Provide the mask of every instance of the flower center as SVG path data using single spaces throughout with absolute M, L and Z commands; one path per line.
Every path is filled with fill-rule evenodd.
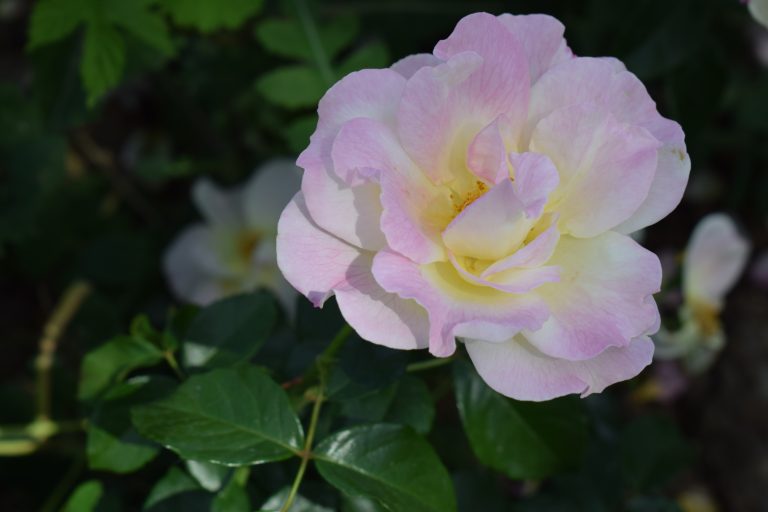
M 249 263 L 253 253 L 261 238 L 261 234 L 254 231 L 245 231 L 237 238 L 237 245 L 236 254 L 243 262 Z
M 466 194 L 460 194 L 452 190 L 449 196 L 452 202 L 455 213 L 454 217 L 460 213 L 473 202 L 483 195 L 489 190 L 487 185 L 478 179 L 475 183 L 475 187 Z

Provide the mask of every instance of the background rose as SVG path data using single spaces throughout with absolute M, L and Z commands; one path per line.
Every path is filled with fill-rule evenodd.
M 659 314 L 651 295 L 659 289 L 661 274 L 658 258 L 626 236 L 665 217 L 681 199 L 690 167 L 680 126 L 660 116 L 642 84 L 617 60 L 573 57 L 563 38 L 564 26 L 549 16 L 494 16 L 482 13 L 463 18 L 449 38 L 438 43 L 433 54 L 408 56 L 389 69 L 365 70 L 347 76 L 329 90 L 319 104 L 319 125 L 297 163 L 305 169 L 301 190 L 284 210 L 278 229 L 278 265 L 291 283 L 317 306 L 334 294 L 344 317 L 365 340 L 399 349 L 427 348 L 436 356 L 448 356 L 455 351 L 455 337 L 462 339 L 481 376 L 497 391 L 518 399 L 543 400 L 569 393 L 590 394 L 636 374 L 651 361 L 653 346 L 648 336 L 659 328 Z

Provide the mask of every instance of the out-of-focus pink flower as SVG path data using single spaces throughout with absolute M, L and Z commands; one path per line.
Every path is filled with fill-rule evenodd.
M 687 246 L 683 263 L 683 291 L 684 303 L 680 310 L 681 327 L 675 331 L 662 330 L 654 337 L 657 347 L 656 356 L 661 359 L 680 358 L 691 372 L 700 372 L 707 368 L 726 341 L 720 323 L 720 313 L 723 307 L 725 297 L 742 274 L 750 249 L 750 244 L 738 231 L 732 220 L 726 215 L 718 213 L 709 215 L 702 219 L 696 227 Z
M 754 19 L 768 29 L 768 0 L 747 0 L 748 8 L 750 12 Z
M 372 342 L 399 349 L 427 348 L 438 358 L 453 354 L 457 338 L 464 343 L 480 375 L 498 392 L 518 399 L 543 400 L 570 393 L 589 394 L 636 375 L 652 359 L 653 345 L 648 336 L 659 328 L 659 313 L 651 295 L 659 290 L 661 274 L 658 258 L 627 236 L 665 217 L 680 201 L 691 169 L 680 125 L 660 116 L 642 83 L 614 58 L 575 58 L 565 43 L 563 24 L 546 15 L 513 16 L 478 13 L 463 18 L 450 36 L 436 45 L 433 54 L 408 56 L 388 69 L 370 69 L 350 74 L 331 88 L 320 102 L 318 127 L 297 163 L 305 170 L 301 190 L 283 212 L 277 233 L 278 264 L 288 280 L 317 306 L 334 294 L 343 315 L 360 336 Z
M 205 305 L 226 296 L 252 290 L 262 285 L 274 291 L 289 311 L 293 308 L 296 293 L 280 274 L 276 263 L 275 240 L 279 215 L 285 204 L 299 189 L 301 174 L 294 164 L 287 160 L 275 160 L 256 170 L 253 176 L 243 187 L 225 191 L 206 179 L 198 180 L 194 185 L 192 197 L 205 222 L 189 226 L 176 238 L 166 252 L 163 264 L 166 276 L 173 292 L 181 300 L 200 305 Z
M 763 251 L 756 259 L 750 270 L 750 277 L 753 283 L 763 289 L 768 290 L 768 251 Z

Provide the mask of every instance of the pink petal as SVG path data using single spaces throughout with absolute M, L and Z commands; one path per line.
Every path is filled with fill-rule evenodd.
M 332 143 L 339 129 L 344 122 L 357 117 L 366 117 L 386 122 L 392 122 L 406 82 L 402 75 L 390 69 L 366 69 L 347 75 L 329 89 L 320 101 L 318 107 L 318 125 L 311 137 L 309 147 L 302 152 L 296 163 L 303 168 L 323 166 L 331 167 L 330 156 Z
M 659 142 L 643 128 L 618 122 L 599 106 L 579 104 L 557 110 L 538 123 L 531 139 L 531 150 L 550 156 L 560 173 L 560 186 L 551 198 L 560 217 L 561 230 L 580 237 L 595 236 L 616 226 L 631 216 L 645 200 L 656 172 Z
M 465 172 L 464 163 L 453 155 L 464 155 L 474 135 L 502 114 L 508 115 L 514 131 L 519 130 L 525 117 L 529 95 L 528 66 L 521 46 L 500 21 L 485 12 L 464 17 L 450 36 L 435 46 L 435 55 L 447 63 L 430 68 L 421 68 L 408 82 L 398 114 L 398 131 L 404 147 L 421 169 L 436 183 L 450 181 L 456 174 Z
M 324 231 L 313 222 L 305 204 L 302 192 L 296 194 L 281 215 L 278 225 L 277 244 L 276 249 L 278 267 L 287 281 L 310 300 L 316 307 L 320 307 L 328 297 L 332 295 L 335 288 L 346 284 L 348 273 L 354 272 L 358 273 L 370 268 L 370 261 L 359 249 L 348 244 Z
M 374 257 L 373 274 L 377 282 L 386 290 L 407 299 L 413 299 L 428 311 L 430 327 L 429 344 L 431 354 L 441 357 L 450 355 L 455 349 L 455 336 L 480 336 L 484 339 L 503 340 L 511 337 L 522 329 L 537 329 L 548 315 L 546 307 L 534 297 L 509 294 L 486 287 L 474 286 L 463 280 L 448 262 L 420 266 L 405 257 L 390 251 L 381 251 Z
M 411 78 L 417 71 L 423 67 L 432 67 L 444 62 L 431 54 L 424 53 L 420 54 L 415 54 L 407 56 L 393 64 L 390 68 L 406 78 Z
M 346 183 L 353 186 L 362 184 L 372 179 L 378 180 L 379 171 L 407 176 L 416 179 L 424 180 L 420 170 L 415 165 L 404 151 L 392 129 L 380 121 L 368 118 L 355 118 L 344 123 L 333 143 L 331 155 L 335 173 Z
M 323 229 L 354 246 L 369 250 L 377 250 L 386 245 L 383 233 L 379 227 L 379 222 L 382 212 L 382 207 L 379 198 L 380 190 L 376 183 L 366 183 L 352 188 L 324 166 L 316 166 L 305 169 L 301 188 L 306 206 L 314 223 Z
M 562 274 L 561 282 L 542 285 L 534 291 L 549 305 L 551 315 L 540 330 L 525 332 L 526 338 L 540 351 L 550 356 L 572 360 L 590 359 L 610 347 L 626 347 L 633 338 L 651 333 L 652 328 L 658 328 L 659 314 L 651 295 L 660 290 L 661 270 L 658 258 L 625 235 L 609 231 L 595 238 L 581 239 L 563 236 L 548 264 L 560 266 Z
M 470 204 L 453 219 L 443 232 L 442 237 L 446 247 L 455 254 L 485 260 L 495 260 L 507 256 L 522 243 L 532 226 L 530 221 L 525 217 L 521 200 L 515 195 L 513 182 L 507 178 Z
M 528 153 L 510 153 L 509 159 L 513 169 L 514 180 L 513 184 L 516 195 L 523 202 L 526 216 L 530 218 L 538 218 L 542 213 L 550 194 L 556 189 L 560 180 L 558 172 L 551 160 L 545 155 L 527 152 Z
M 430 184 L 426 182 L 410 181 L 392 173 L 384 173 L 380 177 L 382 213 L 381 220 L 381 228 L 386 237 L 388 247 L 420 263 L 427 263 L 445 260 L 445 252 L 440 239 L 440 227 L 431 220 L 429 213 L 435 210 L 449 210 L 451 206 L 449 200 Z
M 345 319 L 364 340 L 392 348 L 405 350 L 427 348 L 429 336 L 429 323 L 426 311 L 413 300 L 402 299 L 398 295 L 386 292 L 375 280 L 371 273 L 371 259 L 369 256 L 366 267 L 357 266 L 347 274 L 345 285 L 336 288 L 336 297 L 341 313 Z
M 488 286 L 507 293 L 524 293 L 532 290 L 548 282 L 556 282 L 560 280 L 560 268 L 551 266 L 543 266 L 535 268 L 514 268 L 495 273 L 489 278 L 469 272 L 453 253 L 449 253 L 449 260 L 457 272 L 467 281 L 482 286 Z
M 481 275 L 481 277 L 489 277 L 496 273 L 515 268 L 535 268 L 543 265 L 549 260 L 555 249 L 559 240 L 560 235 L 555 222 L 527 244 L 509 256 L 497 261 L 488 267 Z
M 521 15 L 502 14 L 498 18 L 510 31 L 522 45 L 528 60 L 531 82 L 533 83 L 548 69 L 572 57 L 572 53 L 568 47 L 563 36 L 565 29 L 562 23 L 553 17 L 541 14 Z
M 473 140 L 468 149 L 467 156 L 467 167 L 477 176 L 483 179 L 486 183 L 494 184 L 504 178 L 509 178 L 509 172 L 506 161 L 507 153 L 504 140 L 502 136 L 500 124 L 509 121 L 503 120 L 504 116 L 500 116 L 478 133 Z
M 446 62 L 433 67 L 424 67 L 417 71 L 407 84 L 397 114 L 398 135 L 403 146 L 411 157 L 433 182 L 438 183 L 451 180 L 454 172 L 463 172 L 463 169 L 451 169 L 450 152 L 455 146 L 458 128 L 466 119 L 462 112 L 457 111 L 457 104 L 454 98 L 459 83 L 466 80 L 482 64 L 482 59 L 474 52 L 466 52 L 453 57 Z
M 466 340 L 467 350 L 478 372 L 488 385 L 501 394 L 519 400 L 542 401 L 577 392 L 584 396 L 602 391 L 609 385 L 632 378 L 652 361 L 653 344 L 648 337 L 638 337 L 622 348 L 610 348 L 593 358 L 581 361 L 571 361 L 549 357 L 526 342 L 524 336 L 518 336 L 503 343 L 489 343 L 481 341 Z
M 538 121 L 553 111 L 566 106 L 587 103 L 594 103 L 607 110 L 620 122 L 638 125 L 646 129 L 664 145 L 658 149 L 658 166 L 653 184 L 644 202 L 630 218 L 617 228 L 622 232 L 629 233 L 650 225 L 664 217 L 679 204 L 688 180 L 690 161 L 686 152 L 683 133 L 678 124 L 661 116 L 642 83 L 616 59 L 574 58 L 552 68 L 541 76 L 532 89 L 527 133 L 531 132 Z

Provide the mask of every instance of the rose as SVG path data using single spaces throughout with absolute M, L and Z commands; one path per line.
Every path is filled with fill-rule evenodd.
M 256 170 L 250 180 L 242 186 L 225 192 L 205 178 L 194 183 L 192 196 L 197 208 L 203 215 L 206 223 L 195 224 L 183 230 L 167 249 L 164 259 L 164 270 L 172 291 L 179 299 L 200 305 L 204 305 L 226 296 L 252 290 L 259 286 L 268 287 L 278 296 L 289 311 L 293 308 L 296 293 L 283 278 L 276 267 L 274 243 L 279 215 L 285 203 L 298 189 L 300 175 L 294 164 L 287 160 L 275 160 Z
M 661 273 L 658 258 L 626 236 L 665 217 L 680 202 L 690 167 L 680 126 L 660 116 L 642 84 L 615 59 L 575 58 L 563 39 L 564 26 L 550 16 L 498 16 L 480 13 L 464 17 L 450 36 L 437 44 L 433 55 L 411 55 L 389 68 L 351 73 L 331 88 L 320 102 L 318 126 L 297 164 L 305 169 L 301 190 L 281 214 L 277 242 L 278 264 L 288 281 L 319 307 L 333 294 L 345 319 L 365 340 L 398 349 L 427 348 L 440 358 L 454 353 L 456 337 L 462 340 L 480 375 L 497 391 L 517 399 L 542 400 L 570 393 L 589 394 L 635 375 L 652 360 L 653 344 L 647 336 L 657 330 L 660 318 L 652 294 L 659 290 Z
M 702 218 L 693 231 L 685 251 L 682 280 L 683 304 L 679 311 L 680 327 L 672 332 L 662 328 L 654 338 L 657 349 L 656 356 L 660 359 L 682 359 L 688 370 L 694 373 L 705 371 L 725 344 L 725 335 L 721 327 L 720 316 L 726 295 L 733 287 L 743 272 L 750 250 L 750 242 L 740 234 L 732 220 L 726 214 L 716 213 Z

